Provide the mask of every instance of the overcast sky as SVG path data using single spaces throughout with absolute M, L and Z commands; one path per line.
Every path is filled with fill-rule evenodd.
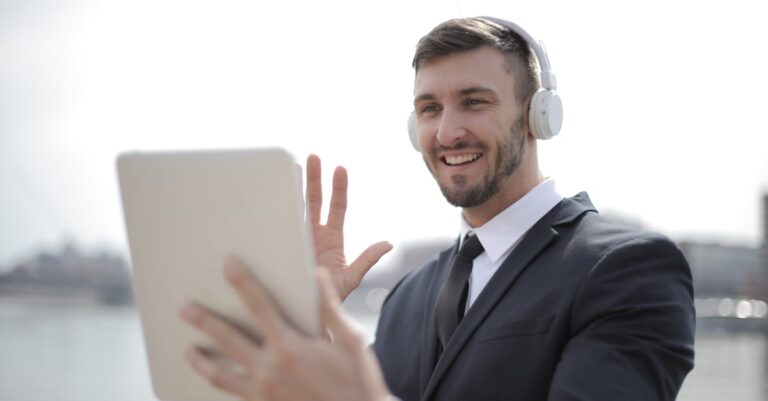
M 91 249 L 101 246 L 125 249 L 125 236 L 114 166 L 115 155 L 124 150 L 283 146 L 302 161 L 310 151 L 322 155 L 329 174 L 333 165 L 344 164 L 350 171 L 350 209 L 347 221 L 350 254 L 381 238 L 397 244 L 417 238 L 456 236 L 459 212 L 445 203 L 418 155 L 409 146 L 404 122 L 412 107 L 413 71 L 409 65 L 416 40 L 438 23 L 451 17 L 489 15 L 512 20 L 546 43 L 566 111 L 562 135 L 540 147 L 543 173 L 555 178 L 562 193 L 569 196 L 586 189 L 599 209 L 624 214 L 677 239 L 689 238 L 755 245 L 762 241 L 760 196 L 768 187 L 768 139 L 765 125 L 768 57 L 763 49 L 768 27 L 756 2 L 741 0 L 726 2 L 664 1 L 609 2 L 587 1 L 411 1 L 407 2 L 321 1 L 290 2 L 214 1 L 1 0 L 0 5 L 0 267 L 18 261 L 41 247 L 55 247 L 65 237 Z

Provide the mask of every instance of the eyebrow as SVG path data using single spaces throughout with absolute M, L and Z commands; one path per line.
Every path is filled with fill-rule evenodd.
M 497 92 L 492 89 L 487 87 L 477 86 L 466 88 L 459 91 L 460 96 L 465 96 L 478 93 L 487 93 L 494 94 Z M 434 100 L 435 96 L 430 93 L 425 93 L 418 96 L 414 98 L 414 105 L 421 101 L 428 100 Z
M 415 97 L 413 102 L 414 104 L 415 105 L 421 101 L 430 100 L 434 100 L 435 98 L 435 96 L 431 94 L 427 93 L 428 94 L 422 94 Z
M 477 86 L 473 87 L 472 87 L 464 89 L 460 91 L 460 95 L 464 96 L 477 93 L 489 93 L 494 94 L 496 93 L 493 89 L 485 87 Z

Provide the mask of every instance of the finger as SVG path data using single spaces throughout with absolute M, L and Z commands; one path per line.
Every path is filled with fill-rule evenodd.
M 362 341 L 362 337 L 356 329 L 345 316 L 341 307 L 341 302 L 329 272 L 323 269 L 317 269 L 316 275 L 320 292 L 320 303 L 321 319 L 324 325 L 336 341 L 340 341 L 345 344 L 349 344 L 353 341 Z
M 342 230 L 343 228 L 347 205 L 348 178 L 346 169 L 344 167 L 338 166 L 334 172 L 332 190 L 331 201 L 329 207 L 329 212 L 327 224 L 330 227 L 335 229 Z
M 393 245 L 386 241 L 381 241 L 370 246 L 361 253 L 349 266 L 350 273 L 355 281 L 356 284 L 360 282 L 364 276 L 380 259 L 384 255 L 393 249 Z
M 212 385 L 227 392 L 244 397 L 247 391 L 247 385 L 245 381 L 241 376 L 218 364 L 196 347 L 189 347 L 185 353 L 185 358 L 195 371 L 205 379 Z
M 249 270 L 239 258 L 235 257 L 229 257 L 225 265 L 224 272 L 226 278 L 235 289 L 246 306 L 257 325 L 267 346 L 276 345 L 281 343 L 291 331 L 287 327 L 282 317 L 278 312 L 276 307 L 264 288 L 258 282 Z
M 216 347 L 222 354 L 243 366 L 248 367 L 253 366 L 256 358 L 258 358 L 256 345 L 245 335 L 239 330 L 228 323 L 214 313 L 199 305 L 188 303 L 183 306 L 179 311 L 180 316 L 187 322 L 204 332 L 212 341 Z
M 320 159 L 317 155 L 311 154 L 307 158 L 307 174 L 306 193 L 307 211 L 309 220 L 312 225 L 319 225 L 322 205 L 322 193 L 321 170 L 321 164 Z

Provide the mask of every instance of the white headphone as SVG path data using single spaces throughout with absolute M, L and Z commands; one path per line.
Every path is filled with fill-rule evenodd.
M 556 92 L 557 87 L 556 78 L 551 69 L 546 51 L 542 41 L 537 41 L 517 24 L 497 18 L 484 16 L 479 18 L 496 23 L 513 31 L 526 41 L 535 54 L 540 67 L 540 79 L 542 88 L 535 93 L 531 100 L 529 110 L 529 125 L 532 133 L 538 139 L 545 140 L 550 139 L 558 134 L 562 126 L 563 110 L 562 103 Z M 420 151 L 419 143 L 416 131 L 417 122 L 415 113 L 411 112 L 407 122 L 410 140 L 415 150 Z

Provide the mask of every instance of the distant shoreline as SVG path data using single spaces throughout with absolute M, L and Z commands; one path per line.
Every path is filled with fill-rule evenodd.
M 25 286 L 21 288 L 9 288 L 0 284 L 0 299 L 3 303 L 12 302 L 19 304 L 75 306 L 89 306 L 112 307 L 135 306 L 130 295 L 111 298 L 105 298 L 104 294 L 94 290 L 86 288 L 74 291 L 67 289 L 66 290 L 53 288 L 49 286 Z

